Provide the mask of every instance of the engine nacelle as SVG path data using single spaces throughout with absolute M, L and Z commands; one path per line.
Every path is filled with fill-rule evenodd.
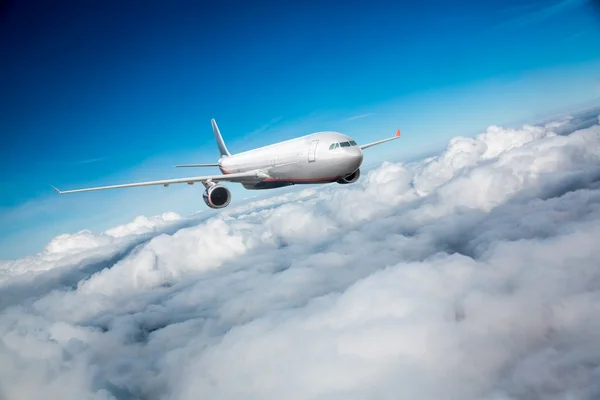
M 210 208 L 217 209 L 226 207 L 230 203 L 231 199 L 231 194 L 229 190 L 225 186 L 219 185 L 213 185 L 208 187 L 204 193 L 203 198 L 205 202 Z
M 356 182 L 359 179 L 360 175 L 360 169 L 358 169 L 349 175 L 343 178 L 340 178 L 337 182 L 341 184 L 348 184 Z

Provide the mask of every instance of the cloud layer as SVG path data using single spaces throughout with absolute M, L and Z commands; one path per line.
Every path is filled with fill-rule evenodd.
M 600 245 L 600 124 L 568 133 L 563 129 L 574 122 L 570 119 L 515 130 L 492 126 L 475 138 L 454 138 L 441 155 L 413 163 L 386 163 L 364 175 L 356 185 L 308 188 L 191 220 L 173 214 L 144 218 L 97 235 L 87 231 L 55 238 L 40 255 L 0 263 L 0 398 L 15 399 L 59 398 L 64 399 L 354 399 L 532 399 L 597 398 L 600 394 Z

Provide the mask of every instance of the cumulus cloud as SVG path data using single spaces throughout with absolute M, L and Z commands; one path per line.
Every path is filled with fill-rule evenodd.
M 130 223 L 118 226 L 105 231 L 107 235 L 115 237 L 122 237 L 134 234 L 140 234 L 153 232 L 157 232 L 167 224 L 176 221 L 178 221 L 182 218 L 176 213 L 172 212 L 168 212 L 161 215 L 151 217 L 139 216 Z
M 97 235 L 88 231 L 56 237 L 41 254 L 0 264 L 0 398 L 140 399 L 283 399 L 532 399 L 597 398 L 600 394 L 600 349 L 597 342 L 600 329 L 600 245 L 600 124 L 565 132 L 571 118 L 542 125 L 510 129 L 493 126 L 474 138 L 454 138 L 442 154 L 414 163 L 386 163 L 366 173 L 356 185 L 311 187 L 190 220 L 172 214 L 144 218 Z

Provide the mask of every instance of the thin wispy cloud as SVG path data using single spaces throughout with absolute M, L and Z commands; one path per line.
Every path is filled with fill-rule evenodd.
M 346 120 L 349 121 L 354 120 L 371 116 L 374 113 L 365 113 L 367 114 L 362 114 L 354 116 L 351 117 Z
M 258 146 L 257 143 L 261 143 L 264 137 L 271 136 L 267 133 L 271 132 L 276 127 L 283 121 L 283 116 L 279 116 L 272 119 L 268 122 L 263 125 L 244 135 L 243 136 L 243 142 L 246 147 L 244 149 L 250 148 L 253 146 Z M 228 132 L 222 132 L 227 140 Z
M 280 117 L 273 118 L 272 120 L 258 128 L 251 132 L 249 135 L 250 136 L 258 135 L 263 133 L 267 131 L 275 126 L 283 120 L 283 116 L 278 116 Z
M 515 17 L 510 18 L 496 26 L 496 28 L 514 26 L 521 26 L 542 21 L 583 5 L 589 2 L 588 0 L 561 0 L 547 5 L 537 6 L 533 6 L 525 11 L 523 11 Z M 524 10 L 521 6 L 517 10 Z
M 104 160 L 106 158 L 104 157 L 97 157 L 99 158 L 94 158 L 77 161 L 75 164 L 79 165 L 88 164 L 99 162 Z

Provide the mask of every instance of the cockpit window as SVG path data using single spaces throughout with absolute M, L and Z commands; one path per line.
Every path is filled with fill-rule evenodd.
M 329 150 L 333 150 L 342 147 L 346 147 L 357 146 L 357 144 L 356 142 L 352 140 L 352 141 L 338 143 L 334 143 L 330 145 Z

